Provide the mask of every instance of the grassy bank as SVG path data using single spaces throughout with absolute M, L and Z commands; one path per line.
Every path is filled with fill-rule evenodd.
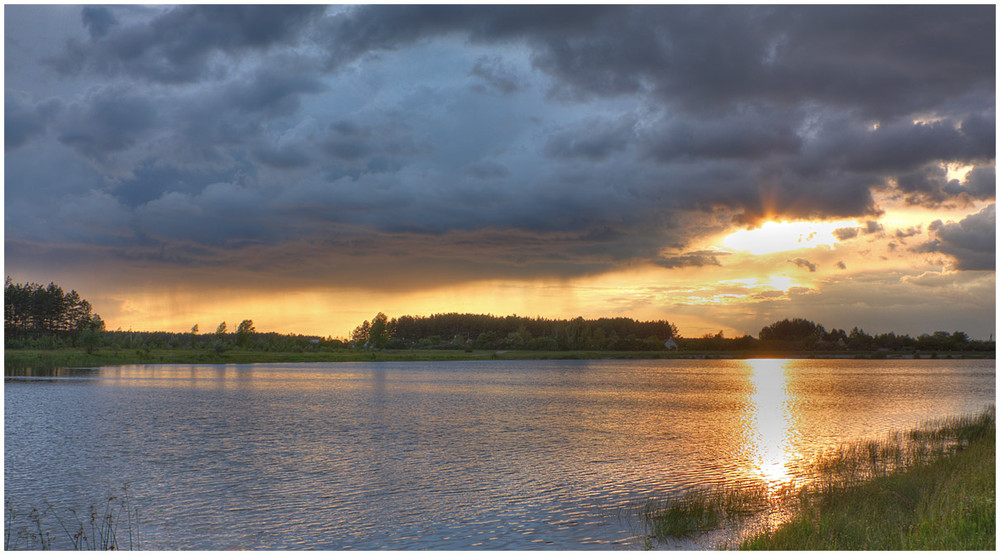
M 9 349 L 4 352 L 6 367 L 33 367 L 37 368 L 103 366 L 131 364 L 232 364 L 282 362 L 344 362 L 410 360 L 464 360 L 489 359 L 492 352 L 483 351 L 470 353 L 452 350 L 430 351 L 385 351 L 375 352 L 350 350 L 286 352 L 230 349 L 221 354 L 206 350 L 182 349 L 123 350 L 99 350 L 90 355 L 81 349 L 32 350 Z
M 802 488 L 770 491 L 758 484 L 741 484 L 712 491 L 690 494 L 681 499 L 647 506 L 645 513 L 651 536 L 660 540 L 708 531 L 727 524 L 738 525 L 739 521 L 780 505 L 794 517 L 779 526 L 769 529 L 739 543 L 740 549 L 801 550 L 994 550 L 996 541 L 995 488 L 995 411 L 993 407 L 977 416 L 951 419 L 905 433 L 896 433 L 878 441 L 864 441 L 846 445 L 814 462 L 812 483 Z
M 814 497 L 807 497 L 807 503 L 798 517 L 772 531 L 766 532 L 743 543 L 740 549 L 789 550 L 994 550 L 996 545 L 995 528 L 995 441 L 983 438 L 955 455 L 849 488 L 833 490 Z
M 461 350 L 389 350 L 371 351 L 346 349 L 288 352 L 231 349 L 219 354 L 206 350 L 183 349 L 121 350 L 99 350 L 89 355 L 82 349 L 31 350 L 26 349 L 6 349 L 4 353 L 6 369 L 105 366 L 132 364 L 217 364 L 325 362 L 418 361 L 499 360 L 634 359 L 675 358 L 679 355 L 660 351 L 527 351 Z

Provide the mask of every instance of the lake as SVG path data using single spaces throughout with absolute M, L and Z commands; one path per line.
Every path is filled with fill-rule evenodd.
M 975 413 L 995 401 L 995 360 L 689 360 L 601 361 L 512 361 L 214 365 L 146 365 L 51 371 L 29 376 L 6 376 L 4 389 L 5 497 L 22 513 L 45 504 L 81 510 L 127 488 L 141 515 L 142 549 L 559 549 L 563 550 L 641 548 L 642 525 L 632 515 L 642 503 L 690 489 L 750 477 L 772 481 L 803 480 L 802 465 L 824 449 L 944 417 Z

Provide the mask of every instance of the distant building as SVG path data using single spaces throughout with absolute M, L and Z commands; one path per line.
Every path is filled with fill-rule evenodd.
M 679 348 L 677 344 L 672 337 L 664 343 L 664 347 L 668 350 L 678 350 Z

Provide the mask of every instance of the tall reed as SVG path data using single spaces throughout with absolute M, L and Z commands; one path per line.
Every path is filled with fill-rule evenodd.
M 9 499 L 5 501 L 4 550 L 38 550 L 65 549 L 95 551 L 120 550 L 140 550 L 141 543 L 139 509 L 133 505 L 126 485 L 120 495 L 109 494 L 103 504 L 90 506 L 82 515 L 74 508 L 59 509 L 47 502 L 43 509 L 33 508 L 25 515 L 20 514 Z

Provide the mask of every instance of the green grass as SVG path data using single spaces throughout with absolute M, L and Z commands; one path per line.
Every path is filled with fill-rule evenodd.
M 650 536 L 660 539 L 675 537 L 690 536 L 716 529 L 727 521 L 740 519 L 758 513 L 768 507 L 772 496 L 765 483 L 748 481 L 734 486 L 719 486 L 712 489 L 689 492 L 678 498 L 648 502 L 642 511 L 642 515 L 650 525 Z
M 960 452 L 907 470 L 880 477 L 863 484 L 830 490 L 816 496 L 809 496 L 798 517 L 770 532 L 766 532 L 743 543 L 740 549 L 798 550 L 994 550 L 996 545 L 995 482 L 995 441 L 991 438 L 985 438 L 972 443 Z
M 494 360 L 565 360 L 682 358 L 686 356 L 664 351 L 588 351 L 468 350 L 391 350 L 369 351 L 346 349 L 327 351 L 310 351 L 288 352 L 230 349 L 219 355 L 206 349 L 121 349 L 117 350 L 101 349 L 89 354 L 82 349 L 65 348 L 48 350 L 4 349 L 5 369 L 104 366 L 131 364 L 226 364 L 284 362 L 340 362 Z
M 203 349 L 99 350 L 89 355 L 82 349 L 33 350 L 8 349 L 4 351 L 6 369 L 27 368 L 41 368 L 103 366 L 130 364 L 232 364 L 278 362 L 350 362 L 373 361 L 438 360 L 464 360 L 489 359 L 493 351 L 464 352 L 451 350 L 430 351 L 383 351 L 375 352 L 347 350 L 304 352 L 259 351 L 232 349 L 219 354 Z
M 207 349 L 100 349 L 89 355 L 83 349 L 65 348 L 44 350 L 32 349 L 4 349 L 5 369 L 104 366 L 132 364 L 224 364 L 294 362 L 436 361 L 469 360 L 574 360 L 625 359 L 758 358 L 766 355 L 747 351 L 709 352 L 705 351 L 540 351 L 518 350 L 430 350 L 418 349 L 369 351 L 346 349 L 327 351 L 269 351 L 230 349 L 219 355 Z M 780 356 L 791 358 L 820 358 L 838 355 L 835 353 L 785 353 Z
M 847 444 L 820 457 L 813 465 L 813 480 L 806 486 L 769 492 L 758 482 L 721 486 L 714 490 L 690 493 L 682 498 L 648 505 L 643 512 L 651 538 L 660 540 L 705 532 L 740 520 L 781 504 L 795 515 L 790 521 L 742 542 L 740 549 L 798 550 L 995 550 L 995 507 L 995 407 L 991 407 L 976 416 L 949 418 L 906 433 L 894 433 L 881 440 L 868 440 Z

